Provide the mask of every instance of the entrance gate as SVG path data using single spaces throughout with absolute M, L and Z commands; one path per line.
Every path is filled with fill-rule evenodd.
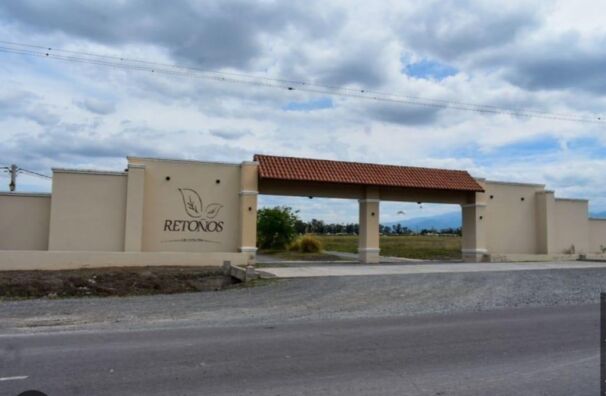
M 483 205 L 478 203 L 477 194 L 485 190 L 467 171 L 398 166 L 263 155 L 254 155 L 254 162 L 249 162 L 248 166 L 258 168 L 255 174 L 257 180 L 250 180 L 251 185 L 256 182 L 259 194 L 292 196 L 357 199 L 359 203 L 359 243 L 358 250 L 360 261 L 367 263 L 378 263 L 380 251 L 379 240 L 379 219 L 380 201 L 395 201 L 458 204 L 462 206 L 463 256 L 466 261 L 478 261 L 486 251 L 481 240 L 481 225 Z M 253 200 L 243 200 L 243 212 L 250 211 L 247 202 L 256 205 L 256 195 Z M 246 186 L 242 185 L 242 194 L 246 193 Z

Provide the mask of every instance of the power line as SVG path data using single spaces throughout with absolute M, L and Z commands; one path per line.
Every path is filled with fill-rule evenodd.
M 22 168 L 18 168 L 18 171 L 21 172 L 27 173 L 32 175 L 47 179 L 52 179 L 52 177 L 44 174 L 29 170 Z
M 16 190 L 17 182 L 17 178 L 18 174 L 25 173 L 35 176 L 47 179 L 52 179 L 52 177 L 41 173 L 22 168 L 14 164 L 8 166 L 4 166 L 0 167 L 2 169 L 7 173 L 9 173 L 10 182 L 9 183 L 9 189 L 12 193 Z
M 232 76 L 284 83 L 308 87 L 317 87 L 354 93 L 362 93 L 408 99 L 449 105 L 453 104 L 495 110 L 505 110 L 516 111 L 496 106 L 474 103 L 448 100 L 425 98 L 415 96 L 396 94 L 364 89 L 356 89 L 331 85 L 312 83 L 298 80 L 294 80 L 273 78 L 242 73 L 224 72 L 179 65 L 155 62 L 145 60 L 93 53 L 89 52 L 68 50 L 29 44 L 0 40 L 0 44 L 7 44 L 19 47 L 42 49 L 48 52 L 47 56 L 50 56 L 51 51 L 62 53 L 88 56 L 98 58 L 112 59 L 122 62 L 149 65 L 160 67 L 172 68 L 197 72 L 202 73 L 209 73 L 217 75 Z M 578 118 L 578 115 L 547 112 L 534 110 L 525 110 L 524 113 L 530 114 L 547 115 L 574 118 Z
M 601 117 L 595 119 L 583 118 L 578 115 L 560 115 L 549 113 L 542 113 L 534 111 L 521 111 L 502 109 L 494 106 L 476 105 L 454 102 L 425 99 L 421 103 L 420 98 L 404 100 L 386 97 L 362 95 L 357 93 L 327 91 L 326 89 L 313 89 L 314 86 L 325 87 L 313 84 L 301 83 L 309 86 L 297 88 L 301 91 L 351 97 L 397 103 L 438 108 L 449 108 L 483 113 L 504 114 L 523 117 L 593 123 L 602 123 Z M 210 79 L 222 82 L 236 83 L 292 90 L 298 90 L 294 87 L 260 82 L 252 79 L 244 80 L 223 77 L 200 75 L 194 75 L 190 72 L 185 72 L 132 65 L 127 63 L 120 63 L 101 61 L 94 59 L 70 56 L 55 55 L 49 52 L 43 53 L 34 51 L 0 47 L 0 51 L 51 58 L 65 61 L 91 64 L 133 70 L 146 71 L 163 74 Z M 194 69 L 177 66 L 168 66 L 174 69 L 183 69 L 190 71 Z M 352 92 L 359 92 L 348 88 L 340 88 L 336 89 Z M 363 94 L 368 92 L 364 90 L 358 91 Z M 123 62 L 128 58 L 118 58 Z M 94 55 L 98 57 L 107 57 L 103 55 Z M 220 75 L 222 72 L 212 72 Z M 263 78 L 262 79 L 271 81 L 271 79 Z
M 48 179 L 52 179 L 52 176 L 51 176 L 37 172 L 22 168 L 15 165 L 11 165 L 9 166 L 0 166 L 0 169 L 3 169 L 5 173 L 7 173 L 11 171 L 11 169 L 15 169 L 17 173 L 26 173 L 44 178 Z
M 19 43 L 0 40 L 1 44 L 9 45 L 10 47 L 0 46 L 0 52 L 54 59 L 67 62 L 89 64 L 126 70 L 143 71 L 172 76 L 210 80 L 226 83 L 240 84 L 285 90 L 337 96 L 386 102 L 391 103 L 443 109 L 450 109 L 488 114 L 501 114 L 517 117 L 547 119 L 551 120 L 603 124 L 606 120 L 599 116 L 590 118 L 579 114 L 562 114 L 545 112 L 533 110 L 518 110 L 489 105 L 462 102 L 386 93 L 371 90 L 357 89 L 312 83 L 303 81 L 269 78 L 240 73 L 222 72 L 121 57 L 87 52 L 66 50 L 36 45 Z

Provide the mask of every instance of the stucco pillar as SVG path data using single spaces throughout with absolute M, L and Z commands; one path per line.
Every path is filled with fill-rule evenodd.
M 462 205 L 462 256 L 464 261 L 473 262 L 480 262 L 484 260 L 485 256 L 489 253 L 486 246 L 487 240 L 487 228 L 485 216 L 486 212 L 485 193 L 475 193 L 470 200 L 471 202 Z
M 145 169 L 144 165 L 129 164 L 128 167 L 125 223 L 124 251 L 139 252 L 142 250 L 143 224 L 144 188 Z
M 555 229 L 555 197 L 553 191 L 538 191 L 536 194 L 537 234 L 537 254 L 549 254 L 554 253 L 556 248 Z
M 254 265 L 256 256 L 257 228 L 257 209 L 258 187 L 258 162 L 246 161 L 241 164 L 240 202 L 240 251 L 248 254 L 248 265 Z
M 379 213 L 380 201 L 378 191 L 373 189 L 368 189 L 365 194 L 365 198 L 359 200 L 359 244 L 358 248 L 359 260 L 364 263 L 378 263 L 380 259 L 379 232 Z

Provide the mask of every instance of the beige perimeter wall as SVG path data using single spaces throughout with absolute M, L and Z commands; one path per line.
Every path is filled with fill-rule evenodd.
M 533 254 L 538 253 L 536 229 L 536 192 L 544 189 L 543 185 L 505 183 L 485 181 L 485 196 L 486 208 L 484 216 L 486 237 L 487 252 L 494 253 Z
M 47 250 L 49 238 L 50 198 L 49 194 L 0 193 L 0 250 Z
M 49 250 L 90 251 L 124 251 L 124 233 L 126 198 L 126 174 L 122 173 L 54 170 L 50 220 L 50 227 Z
M 589 231 L 588 208 L 588 201 L 584 200 L 560 199 L 556 198 L 555 203 L 555 254 L 572 252 L 570 247 L 574 246 L 574 253 L 587 253 L 589 250 L 589 241 L 590 235 Z
M 150 159 L 129 157 L 129 163 L 145 166 L 142 251 L 215 252 L 238 252 L 240 245 L 240 164 L 211 163 L 192 161 Z
M 589 253 L 598 253 L 602 251 L 602 248 L 606 248 L 606 219 L 589 219 L 589 230 L 590 234 L 589 245 Z
M 553 206 L 537 205 L 537 200 L 542 198 L 548 201 L 550 192 L 545 192 L 543 185 L 495 182 L 484 182 L 485 190 L 484 199 L 487 205 L 485 210 L 487 249 L 490 254 L 547 254 L 558 255 L 570 253 L 573 246 L 576 254 L 599 252 L 601 244 L 606 246 L 606 221 L 588 219 L 588 201 L 580 199 L 552 199 Z
M 100 252 L 87 262 L 93 266 L 106 259 L 117 265 L 127 262 L 140 263 L 152 257 L 138 252 L 183 252 L 184 255 L 158 255 L 166 264 L 202 262 L 198 254 L 209 254 L 213 265 L 218 265 L 222 257 L 230 257 L 237 261 L 246 255 L 229 256 L 241 250 L 245 252 L 254 251 L 255 238 L 240 232 L 242 217 L 247 219 L 247 230 L 254 233 L 256 221 L 256 164 L 246 164 L 251 179 L 244 178 L 241 164 L 210 163 L 194 161 L 162 160 L 130 157 L 129 164 L 138 166 L 137 180 L 138 194 L 131 194 L 129 213 L 136 214 L 130 224 L 138 245 L 132 254 L 113 256 L 106 252 L 124 252 L 128 185 L 128 172 L 101 172 L 58 169 L 54 171 L 52 195 L 0 193 L 0 250 L 9 250 L 14 264 L 26 262 L 35 256 L 25 256 L 23 250 L 54 250 L 52 262 L 84 260 L 83 252 Z M 574 245 L 575 253 L 597 253 L 606 243 L 606 220 L 587 219 L 588 204 L 587 200 L 555 199 L 550 195 L 550 205 L 542 205 L 538 197 L 546 197 L 543 185 L 481 181 L 486 191 L 470 201 L 468 196 L 433 196 L 427 201 L 463 203 L 468 210 L 466 224 L 473 220 L 479 232 L 472 247 L 493 254 L 564 254 Z M 276 182 L 260 184 L 261 192 L 283 194 L 315 191 L 313 185 L 291 185 Z M 343 186 L 329 191 L 328 195 L 367 198 L 358 188 Z M 422 199 L 418 196 L 381 190 L 381 199 Z M 76 251 L 73 255 L 61 256 L 64 251 Z

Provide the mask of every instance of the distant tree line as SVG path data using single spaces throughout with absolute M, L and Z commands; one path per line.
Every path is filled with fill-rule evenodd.
M 303 221 L 298 216 L 298 212 L 287 206 L 277 206 L 272 208 L 262 208 L 258 210 L 257 223 L 258 247 L 262 249 L 282 249 L 291 248 L 298 235 L 310 234 L 331 235 L 358 235 L 360 226 L 356 223 L 326 223 L 321 220 L 313 219 L 309 221 Z M 461 228 L 425 229 L 416 232 L 399 224 L 391 226 L 379 225 L 379 231 L 383 235 L 461 235 Z M 300 238 L 301 251 L 309 251 L 309 243 L 317 244 L 314 251 L 321 250 L 320 242 L 312 241 L 309 236 L 306 240 Z M 306 242 L 306 246 L 302 246 L 302 242 Z
M 359 225 L 356 223 L 326 223 L 321 220 L 313 219 L 310 221 L 305 221 L 297 219 L 295 223 L 295 230 L 297 234 L 302 234 L 311 233 L 323 235 L 357 235 L 359 232 Z M 391 226 L 379 225 L 379 232 L 384 235 L 431 235 L 435 234 L 444 235 L 462 235 L 461 227 L 453 228 L 435 229 L 435 228 L 416 230 L 412 230 L 399 224 Z

